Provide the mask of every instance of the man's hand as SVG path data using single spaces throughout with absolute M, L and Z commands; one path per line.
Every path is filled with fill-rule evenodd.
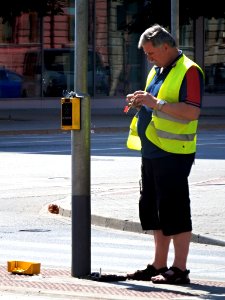
M 157 98 L 152 95 L 149 93 L 139 90 L 141 91 L 137 91 L 132 94 L 128 94 L 126 98 L 129 106 L 129 102 L 131 106 L 131 107 L 140 108 L 143 104 L 153 109 L 156 108 L 157 102 Z
M 189 121 L 196 120 L 199 118 L 200 112 L 200 108 L 183 102 L 169 103 L 167 101 L 167 103 L 163 105 L 161 111 L 176 118 Z M 146 105 L 146 106 L 157 110 L 157 103 L 158 99 L 149 93 L 144 91 L 137 91 L 132 94 L 127 95 L 127 100 L 132 99 L 132 104 L 136 107 L 141 107 L 142 105 Z

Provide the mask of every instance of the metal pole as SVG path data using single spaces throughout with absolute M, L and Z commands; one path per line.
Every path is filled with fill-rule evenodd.
M 87 93 L 87 77 L 88 55 L 88 0 L 75 0 L 75 20 L 74 71 L 74 90 L 77 94 L 81 93 L 83 96 L 81 99 L 81 130 L 71 130 L 72 146 L 71 144 L 72 158 L 72 277 L 81 277 L 90 274 L 91 266 L 91 222 L 90 187 L 90 99 Z
M 178 47 L 179 47 L 179 0 L 171 0 L 171 33 L 173 37 L 174 37 Z

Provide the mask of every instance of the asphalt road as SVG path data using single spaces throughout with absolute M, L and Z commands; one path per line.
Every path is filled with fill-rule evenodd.
M 25 135 L 5 136 L 0 141 L 0 152 L 34 153 L 45 154 L 57 154 L 66 155 L 71 154 L 71 136 L 70 132 L 65 132 L 67 133 L 42 135 L 30 134 Z M 91 156 L 114 156 L 141 157 L 139 152 L 127 149 L 126 144 L 127 133 L 121 132 L 117 133 L 91 133 Z M 196 157 L 199 159 L 225 159 L 225 131 L 207 131 L 198 133 L 197 148 L 197 152 Z

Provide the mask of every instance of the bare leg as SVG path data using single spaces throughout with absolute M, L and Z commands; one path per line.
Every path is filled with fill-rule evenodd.
M 162 232 L 161 230 L 154 230 L 153 235 L 154 233 L 155 247 L 155 256 L 154 261 L 152 265 L 157 269 L 159 269 L 167 266 L 167 262 L 169 247 L 171 239 L 171 236 L 165 236 Z
M 190 241 L 191 239 L 191 232 L 185 232 L 173 236 L 173 240 L 175 255 L 173 265 L 175 267 L 177 267 L 183 271 L 186 270 L 187 257 L 188 257 Z
M 152 264 L 148 264 L 146 269 L 142 270 L 137 270 L 136 272 L 129 274 L 127 274 L 127 279 L 135 280 L 139 280 L 150 281 L 152 277 L 164 272 L 168 270 L 167 266 L 167 262 L 169 247 L 171 239 L 172 238 L 164 235 L 163 234 L 161 230 L 154 230 L 153 232 L 155 244 L 155 256 Z
M 182 271 L 186 271 L 186 266 L 189 249 L 190 242 L 191 238 L 191 232 L 185 232 L 173 236 L 174 251 L 175 253 L 174 261 L 172 266 L 178 268 Z M 163 277 L 165 276 L 159 275 L 152 277 L 152 280 L 156 282 L 159 281 L 166 281 L 167 279 Z M 174 274 L 173 270 L 169 270 L 165 273 L 169 275 L 171 275 L 170 276 Z

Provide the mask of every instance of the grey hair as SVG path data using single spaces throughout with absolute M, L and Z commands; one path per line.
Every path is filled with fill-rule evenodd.
M 139 39 L 138 48 L 142 48 L 143 45 L 148 42 L 151 42 L 154 47 L 158 47 L 165 43 L 172 47 L 176 47 L 176 42 L 174 38 L 172 36 L 166 29 L 161 26 L 157 24 L 154 25 L 144 31 Z

